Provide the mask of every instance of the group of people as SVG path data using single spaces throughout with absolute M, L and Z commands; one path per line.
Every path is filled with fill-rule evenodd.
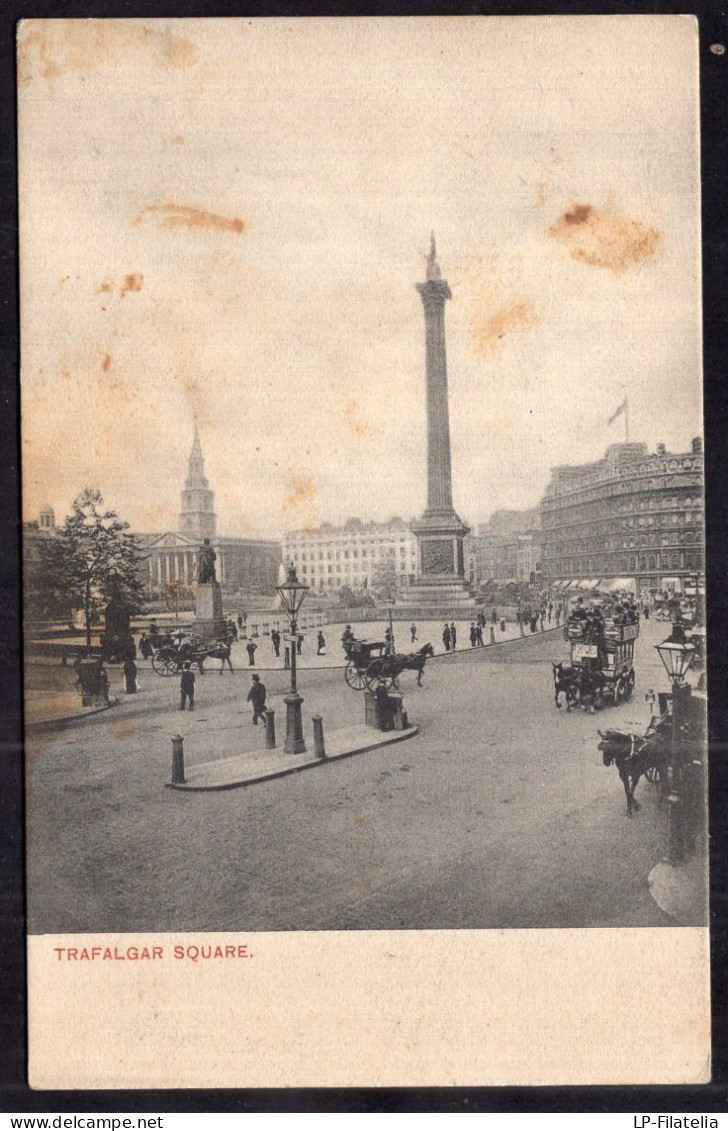
M 253 714 L 252 721 L 253 725 L 257 725 L 259 719 L 265 722 L 265 707 L 267 691 L 258 674 L 254 673 L 252 677 L 252 682 L 245 701 L 253 703 Z M 194 710 L 195 700 L 195 689 L 196 677 L 190 662 L 186 661 L 183 666 L 180 682 L 180 699 L 179 710 L 184 711 L 187 707 L 190 711 Z
M 455 651 L 457 644 L 457 630 L 454 621 L 449 624 L 446 622 L 443 629 L 442 638 L 444 647 L 446 652 Z

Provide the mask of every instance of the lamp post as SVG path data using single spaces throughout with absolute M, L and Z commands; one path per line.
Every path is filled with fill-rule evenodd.
M 296 659 L 297 653 L 297 614 L 309 590 L 307 586 L 298 581 L 294 565 L 289 565 L 285 582 L 275 588 L 289 616 L 291 644 L 290 650 L 291 666 L 291 687 L 284 699 L 287 708 L 286 733 L 284 752 L 291 754 L 303 753 L 306 749 L 302 723 L 302 705 L 304 701 L 297 691 Z
M 679 732 L 679 717 L 683 700 L 690 692 L 690 686 L 686 684 L 685 677 L 694 659 L 695 647 L 686 641 L 684 627 L 677 621 L 673 625 L 670 637 L 655 647 L 671 682 L 672 692 L 672 711 L 671 752 L 669 768 L 668 827 L 668 860 L 671 865 L 677 865 L 684 858 L 685 850 L 683 800 L 681 794 L 683 753 Z

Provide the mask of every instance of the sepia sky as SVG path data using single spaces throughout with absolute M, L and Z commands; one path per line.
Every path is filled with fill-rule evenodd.
M 607 428 L 607 419 L 628 393 L 631 438 L 683 451 L 701 430 L 696 22 L 688 17 L 27 21 L 19 32 L 22 401 L 24 512 L 29 519 L 48 501 L 62 519 L 75 493 L 95 484 L 137 531 L 174 529 L 196 419 L 222 533 L 279 536 L 284 529 L 357 515 L 369 520 L 421 514 L 426 501 L 426 437 L 423 316 L 415 284 L 422 279 L 431 228 L 453 297 L 446 307 L 454 500 L 461 517 L 476 522 L 498 508 L 536 506 L 553 465 L 597 459 L 624 434 L 622 418 Z

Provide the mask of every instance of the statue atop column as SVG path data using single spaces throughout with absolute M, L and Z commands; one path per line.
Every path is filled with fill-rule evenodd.
M 215 566 L 216 554 L 212 548 L 209 538 L 204 538 L 203 545 L 199 548 L 198 555 L 198 583 L 203 584 L 212 582 L 216 582 L 216 571 Z

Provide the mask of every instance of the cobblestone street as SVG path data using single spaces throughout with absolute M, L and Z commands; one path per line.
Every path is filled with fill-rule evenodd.
M 288 777 L 222 793 L 181 794 L 164 788 L 171 775 L 171 735 L 184 734 L 187 766 L 264 746 L 264 728 L 251 726 L 248 670 L 197 677 L 197 711 L 183 714 L 177 709 L 178 681 L 142 672 L 140 694 L 122 698 L 119 706 L 52 735 L 32 736 L 28 745 L 29 923 L 30 932 L 396 928 L 639 926 L 669 923 L 648 895 L 647 872 L 663 855 L 666 817 L 658 788 L 640 783 L 641 812 L 629 821 L 617 772 L 603 766 L 597 747 L 599 725 L 642 731 L 650 718 L 644 692 L 665 682 L 653 645 L 665 636 L 665 625 L 644 621 L 636 652 L 637 684 L 633 700 L 595 716 L 554 710 L 551 661 L 565 658 L 566 648 L 560 631 L 428 662 L 421 690 L 411 672 L 401 679 L 406 708 L 421 732 L 414 739 Z M 312 713 L 322 713 L 327 730 L 363 721 L 363 698 L 345 685 L 341 668 L 300 673 L 308 740 Z M 282 743 L 286 674 L 264 674 Z

